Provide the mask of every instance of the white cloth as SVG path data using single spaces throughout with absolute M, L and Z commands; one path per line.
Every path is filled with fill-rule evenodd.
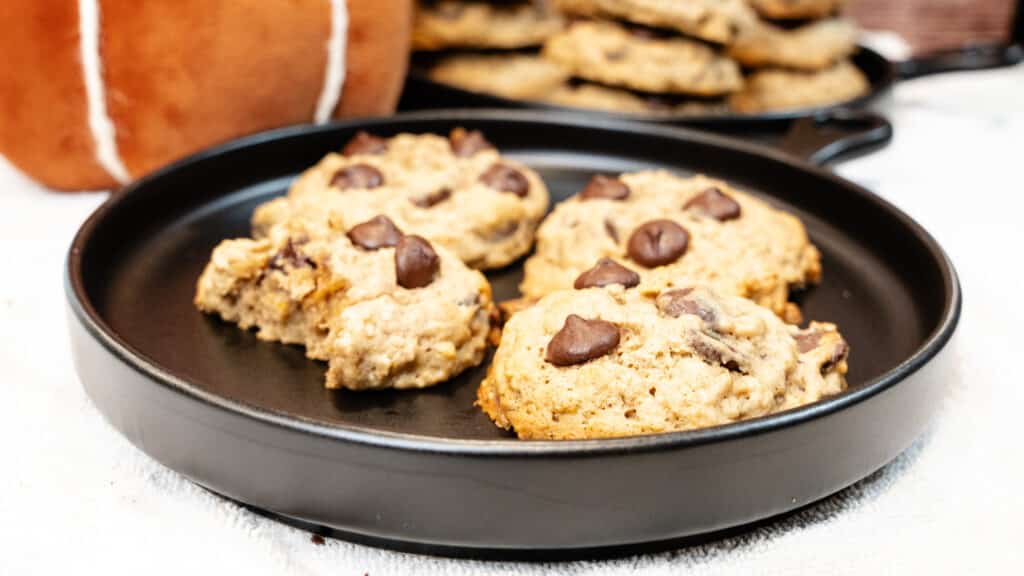
M 1015 330 L 1024 327 L 1021 221 L 1024 157 L 1024 66 L 1012 70 L 941 76 L 900 85 L 883 109 L 896 126 L 896 138 L 887 150 L 838 166 L 839 173 L 867 185 L 905 209 L 936 235 L 960 270 L 966 301 L 960 328 L 949 350 L 956 368 L 947 374 L 953 391 L 941 416 L 915 445 L 883 470 L 847 490 L 779 523 L 722 541 L 672 552 L 607 561 L 548 564 L 486 563 L 400 554 L 333 540 L 317 547 L 306 533 L 259 517 L 204 491 L 151 460 L 119 436 L 90 405 L 72 369 L 68 350 L 62 277 L 66 247 L 78 226 L 105 194 L 60 195 L 43 191 L 0 160 L 0 348 L 3 462 L 0 479 L 0 574 L 100 572 L 119 574 L 205 574 L 222 568 L 236 574 L 539 574 L 549 572 L 603 575 L 629 570 L 645 574 L 913 574 L 1012 573 L 1019 569 L 1019 518 L 1024 515 L 1024 471 L 1018 425 L 1024 398 L 1024 383 L 1013 362 L 1022 354 Z

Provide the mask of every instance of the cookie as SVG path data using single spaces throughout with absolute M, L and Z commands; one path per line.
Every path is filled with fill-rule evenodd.
M 499 427 L 512 430 L 523 439 L 586 439 L 669 432 L 726 424 L 798 407 L 845 390 L 849 348 L 833 324 L 813 323 L 805 330 L 784 323 L 767 310 L 741 298 L 724 295 L 703 287 L 685 286 L 651 294 L 617 283 L 598 288 L 590 284 L 581 289 L 557 292 L 513 316 L 505 326 L 488 375 L 479 387 L 477 403 Z
M 729 107 L 741 112 L 751 113 L 832 105 L 845 102 L 866 94 L 870 87 L 868 80 L 859 69 L 848 60 L 844 60 L 829 68 L 818 72 L 806 72 L 771 69 L 758 71 L 748 77 L 744 89 L 729 96 Z
M 566 13 L 578 16 L 616 19 L 643 25 L 674 30 L 695 38 L 723 44 L 731 42 L 736 33 L 738 25 L 756 17 L 744 0 L 555 0 L 555 5 Z
M 707 45 L 683 38 L 659 36 L 611 22 L 588 21 L 574 23 L 565 31 L 549 39 L 543 49 L 544 56 L 566 68 L 572 75 L 589 81 L 647 92 L 715 96 L 735 91 L 743 86 L 739 68 L 735 62 L 720 55 Z
M 726 107 L 722 100 L 682 100 L 650 95 L 642 95 L 625 90 L 589 83 L 566 84 L 547 95 L 542 101 L 561 106 L 589 109 L 628 114 L 708 114 L 725 113 Z
M 680 285 L 707 284 L 722 293 L 750 298 L 791 322 L 799 320 L 799 309 L 787 300 L 790 289 L 819 281 L 821 272 L 819 252 L 810 242 L 800 220 L 732 187 L 722 181 L 701 176 L 683 178 L 664 171 L 645 171 L 613 177 L 597 176 L 578 194 L 557 206 L 538 230 L 536 252 L 527 260 L 520 292 L 529 299 L 572 287 L 577 277 L 604 256 L 617 260 L 641 275 L 644 293 Z
M 486 348 L 492 304 L 489 285 L 481 273 L 471 270 L 453 255 L 419 237 L 404 234 L 383 216 L 350 228 L 347 234 L 328 239 L 316 239 L 299 225 L 277 227 L 264 239 L 232 239 L 218 245 L 197 284 L 195 305 L 202 311 L 216 315 L 245 329 L 255 328 L 260 339 L 304 346 L 307 357 L 328 362 L 325 384 L 329 388 L 367 389 L 386 388 L 421 388 L 437 384 L 482 361 Z
M 465 54 L 446 57 L 430 69 L 428 75 L 434 81 L 455 86 L 466 90 L 494 95 L 505 98 L 521 100 L 532 100 L 545 98 L 565 85 L 569 77 L 568 72 L 559 65 L 535 55 L 522 54 L 504 55 L 500 54 L 480 55 Z
M 342 236 L 353 226 L 383 213 L 403 231 L 427 238 L 431 243 L 448 249 L 473 268 L 495 268 L 509 264 L 530 250 L 537 225 L 547 210 L 549 199 L 545 184 L 531 168 L 501 156 L 482 134 L 457 129 L 448 138 L 431 134 L 402 134 L 386 139 L 364 134 L 355 136 L 340 153 L 332 153 L 301 175 L 291 187 L 287 196 L 259 206 L 253 215 L 253 235 L 262 238 L 276 225 L 295 219 L 301 220 L 314 237 Z
M 563 27 L 562 17 L 543 1 L 532 1 L 493 3 L 456 0 L 442 0 L 438 2 L 420 2 L 417 8 L 413 26 L 413 48 L 417 50 L 436 50 L 454 48 L 502 49 L 514 49 L 540 45 Z
M 826 17 L 839 11 L 846 0 L 749 0 L 750 5 L 763 17 L 773 19 L 812 19 Z
M 742 65 L 749 68 L 780 67 L 811 71 L 824 69 L 849 56 L 856 50 L 857 29 L 852 22 L 842 19 L 830 19 L 820 21 L 790 30 L 783 29 L 767 24 L 762 24 L 746 27 L 733 44 L 728 47 L 727 54 Z

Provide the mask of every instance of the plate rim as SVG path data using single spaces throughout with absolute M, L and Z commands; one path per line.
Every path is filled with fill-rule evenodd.
M 261 132 L 209 147 L 172 163 L 115 192 L 87 218 L 76 233 L 67 254 L 64 277 L 65 293 L 71 312 L 89 334 L 119 361 L 145 376 L 150 381 L 192 400 L 265 424 L 326 439 L 374 447 L 424 453 L 505 458 L 548 456 L 601 456 L 628 453 L 674 450 L 728 441 L 792 427 L 850 408 L 896 385 L 923 367 L 945 347 L 956 329 L 962 308 L 962 293 L 957 274 L 951 260 L 933 236 L 913 218 L 882 197 L 827 170 L 763 146 L 684 128 L 611 119 L 588 119 L 565 116 L 551 111 L 486 109 L 424 110 L 390 116 L 341 120 L 322 125 L 296 125 Z M 692 142 L 762 156 L 834 181 L 890 214 L 917 237 L 939 265 L 945 296 L 940 322 L 913 353 L 897 365 L 854 390 L 848 390 L 830 398 L 785 411 L 713 427 L 626 437 L 578 440 L 464 439 L 389 431 L 303 418 L 299 415 L 286 415 L 214 394 L 152 362 L 126 342 L 102 318 L 88 297 L 82 266 L 84 249 L 103 220 L 133 193 L 165 175 L 254 145 L 313 134 L 374 126 L 401 126 L 409 122 L 503 121 L 628 131 L 656 137 L 682 139 Z

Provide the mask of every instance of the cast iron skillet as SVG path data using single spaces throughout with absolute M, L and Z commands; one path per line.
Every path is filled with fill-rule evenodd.
M 212 491 L 307 526 L 353 540 L 415 551 L 469 556 L 570 557 L 645 550 L 650 543 L 675 546 L 698 535 L 743 525 L 791 511 L 842 489 L 892 460 L 920 433 L 944 394 L 937 357 L 957 326 L 961 297 L 954 269 L 932 237 L 904 213 L 855 184 L 780 152 L 688 130 L 532 112 L 446 111 L 292 128 L 256 135 L 206 151 L 159 171 L 116 194 L 87 220 L 73 242 L 66 265 L 73 360 L 87 393 L 106 418 L 142 451 Z M 702 430 L 608 440 L 519 442 L 494 426 L 472 403 L 483 366 L 427 391 L 353 393 L 322 388 L 324 365 L 306 359 L 299 348 L 257 341 L 254 335 L 195 311 L 191 303 L 195 281 L 214 246 L 223 238 L 245 235 L 253 206 L 285 191 L 292 178 L 361 129 L 387 136 L 402 131 L 446 133 L 456 125 L 481 130 L 508 155 L 540 171 L 556 202 L 579 190 L 592 174 L 659 167 L 722 177 L 801 216 L 824 256 L 824 281 L 798 297 L 807 317 L 838 322 L 851 345 L 850 390 L 834 398 L 776 415 Z M 514 296 L 521 269 L 517 264 L 490 274 L 498 299 Z M 846 149 L 835 145 L 819 161 Z
M 856 107 L 865 105 L 886 96 L 895 81 L 948 72 L 978 70 L 1007 66 L 1021 62 L 1024 57 L 1024 48 L 1020 43 L 978 45 L 937 53 L 900 62 L 895 62 L 866 47 L 860 47 L 859 52 L 852 57 L 854 63 L 869 80 L 870 90 L 863 96 L 830 106 L 753 114 L 729 113 L 704 115 L 696 114 L 620 114 L 612 112 L 563 107 L 544 103 L 509 99 L 466 90 L 431 80 L 425 72 L 441 53 L 426 53 L 415 55 L 399 106 L 400 110 L 466 107 L 543 109 L 663 124 L 691 126 L 722 133 L 749 136 L 752 130 L 782 130 L 793 120 L 841 107 Z

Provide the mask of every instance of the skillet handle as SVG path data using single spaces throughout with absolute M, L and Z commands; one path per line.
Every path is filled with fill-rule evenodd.
M 941 51 L 896 63 L 896 72 L 899 78 L 906 80 L 924 76 L 949 72 L 982 70 L 1014 65 L 1024 60 L 1024 47 L 1019 43 L 996 43 L 992 44 L 978 44 L 956 49 Z
M 794 121 L 777 146 L 784 152 L 814 164 L 821 165 L 834 161 L 841 157 L 859 156 L 885 146 L 891 141 L 893 132 L 891 124 L 884 118 L 876 114 L 861 110 L 839 108 L 826 111 Z

